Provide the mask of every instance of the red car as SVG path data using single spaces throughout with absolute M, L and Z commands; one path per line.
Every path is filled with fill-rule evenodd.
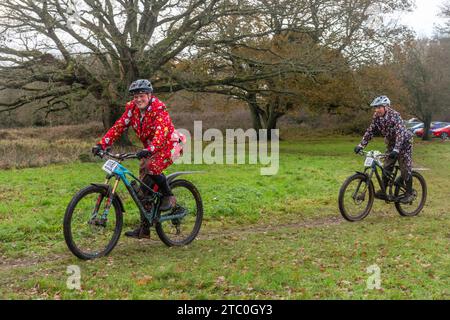
M 437 129 L 433 130 L 432 133 L 434 137 L 439 137 L 444 140 L 448 139 L 448 138 L 450 135 L 450 125 Z
M 438 136 L 433 133 L 437 130 L 439 130 L 450 126 L 449 123 L 441 122 L 432 122 L 429 131 L 429 136 L 433 137 L 433 134 L 435 137 L 439 137 L 440 135 Z M 424 128 L 421 128 L 414 131 L 414 134 L 419 137 L 422 137 L 424 133 Z M 449 134 L 447 130 L 447 138 Z M 445 139 L 445 134 L 444 137 L 443 139 Z
M 421 128 L 416 130 L 415 129 L 414 134 L 417 135 L 415 136 L 422 137 L 424 132 L 424 128 Z
M 422 128 L 415 130 L 414 133 L 416 136 L 421 137 L 423 136 L 424 132 L 424 128 Z M 430 131 L 431 133 L 431 130 Z

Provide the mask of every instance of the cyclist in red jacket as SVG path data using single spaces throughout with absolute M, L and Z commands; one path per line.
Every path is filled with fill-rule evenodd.
M 129 92 L 133 95 L 133 99 L 126 104 L 126 108 L 123 114 L 108 131 L 97 145 L 92 150 L 94 155 L 112 145 L 123 133 L 127 127 L 132 126 L 137 135 L 144 145 L 144 149 L 138 152 L 137 155 L 140 160 L 140 179 L 146 183 L 152 180 L 158 185 L 159 189 L 163 196 L 160 209 L 163 211 L 168 210 L 174 207 L 176 203 L 176 199 L 171 191 L 166 178 L 162 171 L 173 163 L 172 156 L 172 151 L 176 143 L 172 139 L 175 129 L 165 105 L 153 95 L 153 89 L 150 81 L 145 79 L 140 79 L 133 82 L 129 88 Z M 149 238 L 150 232 L 150 227 L 148 222 L 145 218 L 141 216 L 141 225 L 136 229 L 125 233 L 126 236 L 137 238 Z

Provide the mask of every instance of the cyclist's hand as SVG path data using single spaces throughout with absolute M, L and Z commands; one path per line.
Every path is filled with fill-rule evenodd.
M 152 154 L 151 153 L 149 150 L 145 149 L 142 150 L 136 153 L 137 158 L 140 159 L 148 157 Z
M 389 157 L 389 158 L 393 160 L 398 158 L 398 154 L 400 154 L 396 151 L 394 150 L 390 152 Z
M 98 144 L 92 148 L 92 152 L 94 156 L 96 156 L 101 152 L 99 151 L 103 151 L 103 148 L 101 144 Z
M 359 145 L 354 148 L 354 152 L 357 154 L 359 154 L 364 148 Z

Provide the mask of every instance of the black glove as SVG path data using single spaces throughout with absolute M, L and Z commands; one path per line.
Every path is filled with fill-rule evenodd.
M 389 157 L 389 158 L 393 160 L 398 158 L 398 152 L 394 150 L 390 152 Z
M 359 145 L 354 148 L 354 152 L 357 154 L 359 154 L 364 148 Z
M 152 154 L 151 153 L 149 150 L 145 149 L 142 150 L 136 153 L 137 158 L 140 159 L 148 157 Z
M 103 148 L 101 144 L 98 144 L 92 148 L 92 152 L 95 157 L 97 155 L 101 152 L 99 151 L 103 151 Z

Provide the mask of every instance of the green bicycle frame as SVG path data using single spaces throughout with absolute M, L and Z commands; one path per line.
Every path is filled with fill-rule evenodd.
M 123 181 L 127 190 L 130 194 L 133 200 L 138 207 L 141 214 L 152 224 L 155 222 L 162 222 L 167 220 L 180 219 L 184 217 L 188 214 L 187 210 L 183 208 L 184 209 L 181 213 L 171 214 L 161 216 L 160 213 L 159 208 L 161 201 L 162 194 L 153 190 L 141 180 L 135 176 L 127 169 L 119 163 L 112 173 L 112 174 L 107 175 L 105 184 L 109 184 L 111 178 L 115 177 L 116 180 L 109 196 L 106 209 L 105 207 L 106 215 L 113 198 L 118 185 L 121 180 Z M 154 203 L 151 210 L 147 211 L 142 204 L 137 194 L 131 184 L 127 176 L 137 181 L 145 187 L 150 191 L 150 201 Z

